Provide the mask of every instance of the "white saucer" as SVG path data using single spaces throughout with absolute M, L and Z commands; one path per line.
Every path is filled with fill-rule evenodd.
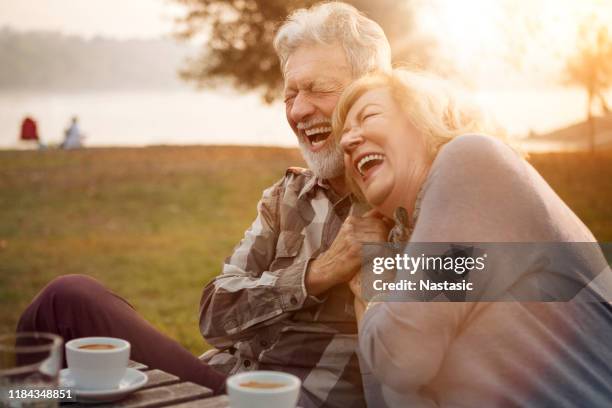
M 126 373 L 116 388 L 103 390 L 84 390 L 76 387 L 75 382 L 69 367 L 60 371 L 59 383 L 61 388 L 70 389 L 78 402 L 110 402 L 118 400 L 124 397 L 145 385 L 149 379 L 146 374 L 138 370 L 131 368 L 127 368 Z

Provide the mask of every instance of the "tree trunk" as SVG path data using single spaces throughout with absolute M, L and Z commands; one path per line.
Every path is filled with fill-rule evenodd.
M 603 111 L 605 115 L 612 113 L 612 111 L 610 108 L 604 95 L 602 91 L 599 95 L 602 108 Z

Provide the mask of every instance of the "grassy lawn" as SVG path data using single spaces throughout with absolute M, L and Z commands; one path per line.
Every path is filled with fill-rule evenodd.
M 303 163 L 297 151 L 277 148 L 219 147 L 156 147 L 140 149 L 92 149 L 70 152 L 56 151 L 0 152 L 0 333 L 13 330 L 19 314 L 33 296 L 53 277 L 70 273 L 84 273 L 95 277 L 129 301 L 154 325 L 198 354 L 207 348 L 199 333 L 197 324 L 199 299 L 202 287 L 219 272 L 222 261 L 231 251 L 255 216 L 255 205 L 264 189 L 281 177 L 286 167 Z M 529 159 L 559 194 L 590 228 L 600 241 L 612 241 L 612 153 L 592 157 L 580 154 L 558 154 L 534 155 Z

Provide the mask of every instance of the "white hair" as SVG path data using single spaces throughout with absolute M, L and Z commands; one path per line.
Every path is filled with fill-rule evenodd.
M 296 49 L 305 44 L 323 44 L 330 45 L 338 42 L 343 48 L 354 79 L 373 71 L 391 72 L 391 51 L 389 43 L 381 27 L 352 6 L 341 2 L 328 2 L 317 4 L 309 8 L 299 9 L 290 14 L 275 36 L 274 47 L 279 58 L 283 76 L 288 58 Z

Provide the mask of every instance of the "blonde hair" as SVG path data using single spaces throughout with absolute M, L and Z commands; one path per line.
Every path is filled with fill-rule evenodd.
M 389 43 L 381 27 L 374 21 L 368 18 L 354 7 L 348 4 L 340 2 L 323 2 L 308 8 L 301 8 L 292 13 L 278 30 L 274 40 L 274 47 L 280 61 L 281 69 L 284 75 L 286 64 L 291 54 L 302 45 L 309 44 L 323 44 L 330 45 L 336 43 L 341 45 L 351 68 L 353 79 L 373 71 L 391 72 L 391 51 Z
M 340 98 L 332 117 L 333 137 L 339 142 L 348 112 L 357 100 L 367 92 L 377 89 L 388 89 L 396 102 L 414 126 L 423 136 L 429 160 L 433 161 L 441 148 L 456 137 L 465 134 L 479 134 L 494 135 L 511 146 L 519 155 L 523 156 L 522 152 L 508 142 L 504 130 L 484 114 L 479 107 L 452 87 L 449 82 L 433 75 L 404 68 L 396 68 L 391 73 L 375 72 L 358 79 L 346 88 Z M 354 182 L 347 176 L 347 183 L 350 189 L 361 201 L 365 199 Z
M 376 72 L 365 76 L 355 81 L 345 89 L 339 100 L 332 119 L 333 132 L 335 139 L 339 141 L 347 114 L 355 102 L 363 95 L 369 91 L 376 89 L 388 89 L 401 109 L 407 115 L 414 127 L 422 133 L 432 161 L 442 146 L 457 136 L 464 134 L 491 134 L 508 143 L 504 130 L 487 117 L 481 109 L 458 91 L 447 81 L 433 75 L 403 68 L 398 68 L 393 70 L 391 74 Z

